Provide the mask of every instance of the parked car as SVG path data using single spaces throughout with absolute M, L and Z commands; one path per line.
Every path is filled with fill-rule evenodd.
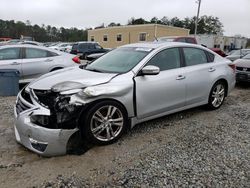
M 240 59 L 238 59 L 234 61 L 236 68 L 236 81 L 239 82 L 250 82 L 250 54 L 248 54 L 246 55 Z
M 34 41 L 21 41 L 17 43 L 20 44 L 27 44 L 39 46 L 42 46 L 42 43 Z
M 73 45 L 70 53 L 73 54 L 79 55 L 80 59 L 84 59 L 86 60 L 88 55 L 96 53 L 104 53 L 108 51 L 108 50 L 103 48 L 96 42 L 76 42 L 78 43 L 74 43 Z
M 0 37 L 0 42 L 5 42 L 11 40 L 13 38 L 7 37 Z
M 64 51 L 64 48 L 70 44 L 68 43 L 57 43 L 57 44 L 50 46 L 49 47 L 49 48 L 61 51 Z
M 234 60 L 239 59 L 245 56 L 245 55 L 250 53 L 250 49 L 238 49 L 240 50 L 236 50 L 231 54 L 226 57 L 226 58 L 231 60 L 232 61 L 236 61 Z
M 20 73 L 20 83 L 29 82 L 34 79 L 46 73 L 63 68 L 72 66 L 77 65 L 81 62 L 78 57 L 73 55 L 57 51 L 45 47 L 30 45 L 7 45 L 5 46 L 0 46 L 0 69 L 17 69 Z
M 197 44 L 197 41 L 195 37 L 181 36 L 171 36 L 167 37 L 163 37 L 157 38 L 158 39 L 154 41 L 165 42 L 182 42 L 186 43 Z
M 235 67 L 230 60 L 225 59 L 208 49 L 201 46 L 182 43 L 143 43 L 126 45 L 113 50 L 99 58 L 89 65 L 69 68 L 65 71 L 59 71 L 45 75 L 31 83 L 18 94 L 15 109 L 15 133 L 17 141 L 34 152 L 46 156 L 65 154 L 69 145 L 71 145 L 75 135 L 81 132 L 81 138 L 88 143 L 99 144 L 110 144 L 120 138 L 127 128 L 131 128 L 136 124 L 183 110 L 206 104 L 210 109 L 217 109 L 222 105 L 225 98 L 235 85 Z
M 224 57 L 228 56 L 224 53 L 226 52 L 224 52 L 219 48 L 210 48 L 211 50 L 223 57 Z

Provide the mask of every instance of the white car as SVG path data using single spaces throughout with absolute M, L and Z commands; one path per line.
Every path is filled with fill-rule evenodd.
M 250 49 L 239 49 L 241 50 L 236 50 L 231 54 L 227 56 L 226 57 L 226 58 L 232 60 L 230 61 L 234 61 L 241 58 L 245 56 L 245 55 L 250 53 Z
M 20 75 L 20 83 L 26 83 L 31 81 L 36 78 L 37 78 L 43 74 L 56 70 L 61 69 L 67 67 L 75 66 L 80 64 L 80 60 L 77 56 L 70 54 L 58 51 L 45 47 L 30 45 L 6 45 L 4 46 L 0 46 L 0 69 L 14 69 L 19 71 Z
M 64 51 L 60 49 L 64 49 L 67 45 L 68 47 L 69 43 L 59 43 L 57 44 L 49 47 L 49 48 L 57 50 Z

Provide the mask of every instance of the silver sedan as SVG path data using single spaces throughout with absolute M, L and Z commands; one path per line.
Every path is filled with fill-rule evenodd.
M 77 56 L 61 52 L 45 47 L 32 45 L 22 44 L 18 45 L 10 45 L 0 46 L 0 69 L 14 69 L 19 71 L 20 75 L 20 83 L 26 83 L 31 81 L 37 78 L 43 74 L 53 71 L 67 67 L 79 65 L 80 60 Z
M 139 123 L 183 110 L 202 105 L 206 105 L 211 109 L 217 109 L 222 105 L 225 98 L 235 86 L 235 67 L 230 60 L 225 59 L 208 49 L 201 46 L 189 44 L 172 42 L 168 43 L 159 43 L 145 43 L 133 44 L 120 47 L 104 55 L 89 65 L 70 68 L 65 71 L 59 71 L 45 75 L 30 84 L 18 94 L 15 109 L 16 124 L 15 129 L 16 140 L 31 150 L 43 156 L 49 156 L 65 154 L 75 135 L 79 133 L 85 142 L 95 144 L 109 144 L 119 139 L 126 130 Z

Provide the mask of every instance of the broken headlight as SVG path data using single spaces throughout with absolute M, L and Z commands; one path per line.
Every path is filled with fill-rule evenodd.
M 32 123 L 39 125 L 43 127 L 48 127 L 50 123 L 50 116 L 42 115 L 32 115 L 30 119 Z

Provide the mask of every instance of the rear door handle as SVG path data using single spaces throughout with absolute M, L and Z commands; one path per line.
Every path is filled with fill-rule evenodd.
M 19 65 L 21 64 L 17 62 L 13 62 L 13 63 L 10 64 L 12 65 Z
M 181 80 L 185 79 L 185 76 L 181 75 L 178 75 L 176 79 L 177 80 Z
M 216 69 L 212 67 L 210 69 L 209 67 L 209 72 L 214 72 Z
M 46 59 L 45 62 L 50 62 L 54 60 L 51 59 Z

